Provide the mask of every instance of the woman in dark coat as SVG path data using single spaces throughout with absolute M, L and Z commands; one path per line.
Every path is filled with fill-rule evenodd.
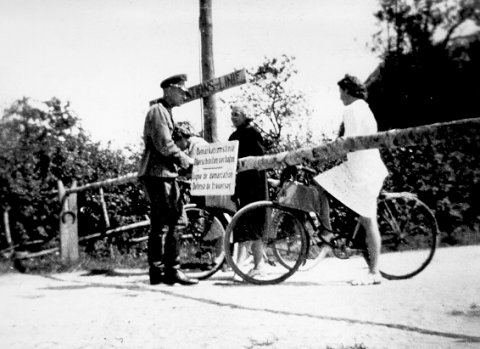
M 236 129 L 229 138 L 229 141 L 235 140 L 239 141 L 239 149 L 238 158 L 250 156 L 260 156 L 265 154 L 263 144 L 263 139 L 259 132 L 251 123 L 252 119 L 249 115 L 245 106 L 235 105 L 231 107 L 231 120 Z M 248 250 L 251 246 L 254 261 L 254 265 L 249 274 L 253 276 L 261 274 L 263 265 L 263 246 L 258 228 L 263 226 L 265 216 L 259 217 L 251 217 L 251 223 L 250 227 L 244 227 L 243 231 L 236 232 L 235 238 L 239 245 L 237 257 L 237 265 L 241 265 L 247 258 L 248 254 Z M 266 171 L 249 170 L 243 172 L 237 173 L 235 193 L 233 198 L 239 209 L 250 203 L 262 200 L 266 200 L 268 196 L 266 176 Z

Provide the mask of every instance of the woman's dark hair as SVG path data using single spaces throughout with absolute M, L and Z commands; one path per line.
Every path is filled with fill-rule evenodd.
M 367 92 L 365 87 L 357 77 L 347 74 L 346 74 L 344 78 L 343 78 L 337 83 L 340 88 L 353 97 L 362 99 L 366 99 L 367 96 Z

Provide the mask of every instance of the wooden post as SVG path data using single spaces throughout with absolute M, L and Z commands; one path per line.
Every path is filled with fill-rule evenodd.
M 99 190 L 100 195 L 100 199 L 105 225 L 107 229 L 110 227 L 110 223 L 106 204 L 104 196 L 104 192 L 102 187 L 100 187 Z M 109 240 L 108 238 L 104 238 L 104 240 L 108 242 L 109 247 L 110 255 L 111 258 L 115 258 L 115 251 L 113 247 L 112 241 L 107 241 Z
M 102 210 L 104 218 L 106 228 L 108 228 L 110 227 L 110 223 L 108 213 L 106 204 L 104 196 L 104 192 L 102 187 L 99 188 L 101 207 L 102 205 Z
M 59 198 L 62 205 L 60 215 L 60 251 L 61 261 L 65 263 L 74 262 L 79 259 L 78 236 L 78 217 L 77 196 L 76 192 L 74 192 L 65 197 L 67 194 L 63 183 L 60 179 L 58 182 L 58 188 Z M 75 181 L 74 182 L 71 189 L 75 189 L 77 185 Z
M 3 220 L 6 237 L 7 242 L 9 247 L 12 247 L 13 245 L 13 241 L 11 235 L 9 219 L 9 214 L 10 206 L 9 208 L 8 206 L 4 208 L 3 215 Z
M 215 75 L 214 70 L 213 49 L 212 20 L 212 0 L 200 0 L 200 15 L 199 24 L 201 35 L 201 53 L 202 81 L 205 81 L 213 79 Z M 216 106 L 215 97 L 213 94 L 203 98 L 204 130 L 204 138 L 209 142 L 215 142 L 218 140 L 217 129 Z

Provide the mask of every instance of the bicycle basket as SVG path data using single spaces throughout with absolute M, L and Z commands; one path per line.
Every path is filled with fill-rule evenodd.
M 321 207 L 320 204 L 320 194 L 318 190 L 315 186 L 309 186 L 293 181 L 285 182 L 282 188 L 278 194 L 278 202 L 286 206 L 298 209 L 309 212 L 320 212 Z

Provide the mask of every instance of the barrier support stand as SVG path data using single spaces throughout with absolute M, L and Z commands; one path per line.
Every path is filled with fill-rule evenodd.
M 77 195 L 75 191 L 67 195 L 63 182 L 59 179 L 58 184 L 58 189 L 59 199 L 62 205 L 60 215 L 60 255 L 62 263 L 70 263 L 78 261 L 79 257 L 78 232 L 78 218 Z M 75 180 L 72 185 L 72 189 L 78 187 Z

